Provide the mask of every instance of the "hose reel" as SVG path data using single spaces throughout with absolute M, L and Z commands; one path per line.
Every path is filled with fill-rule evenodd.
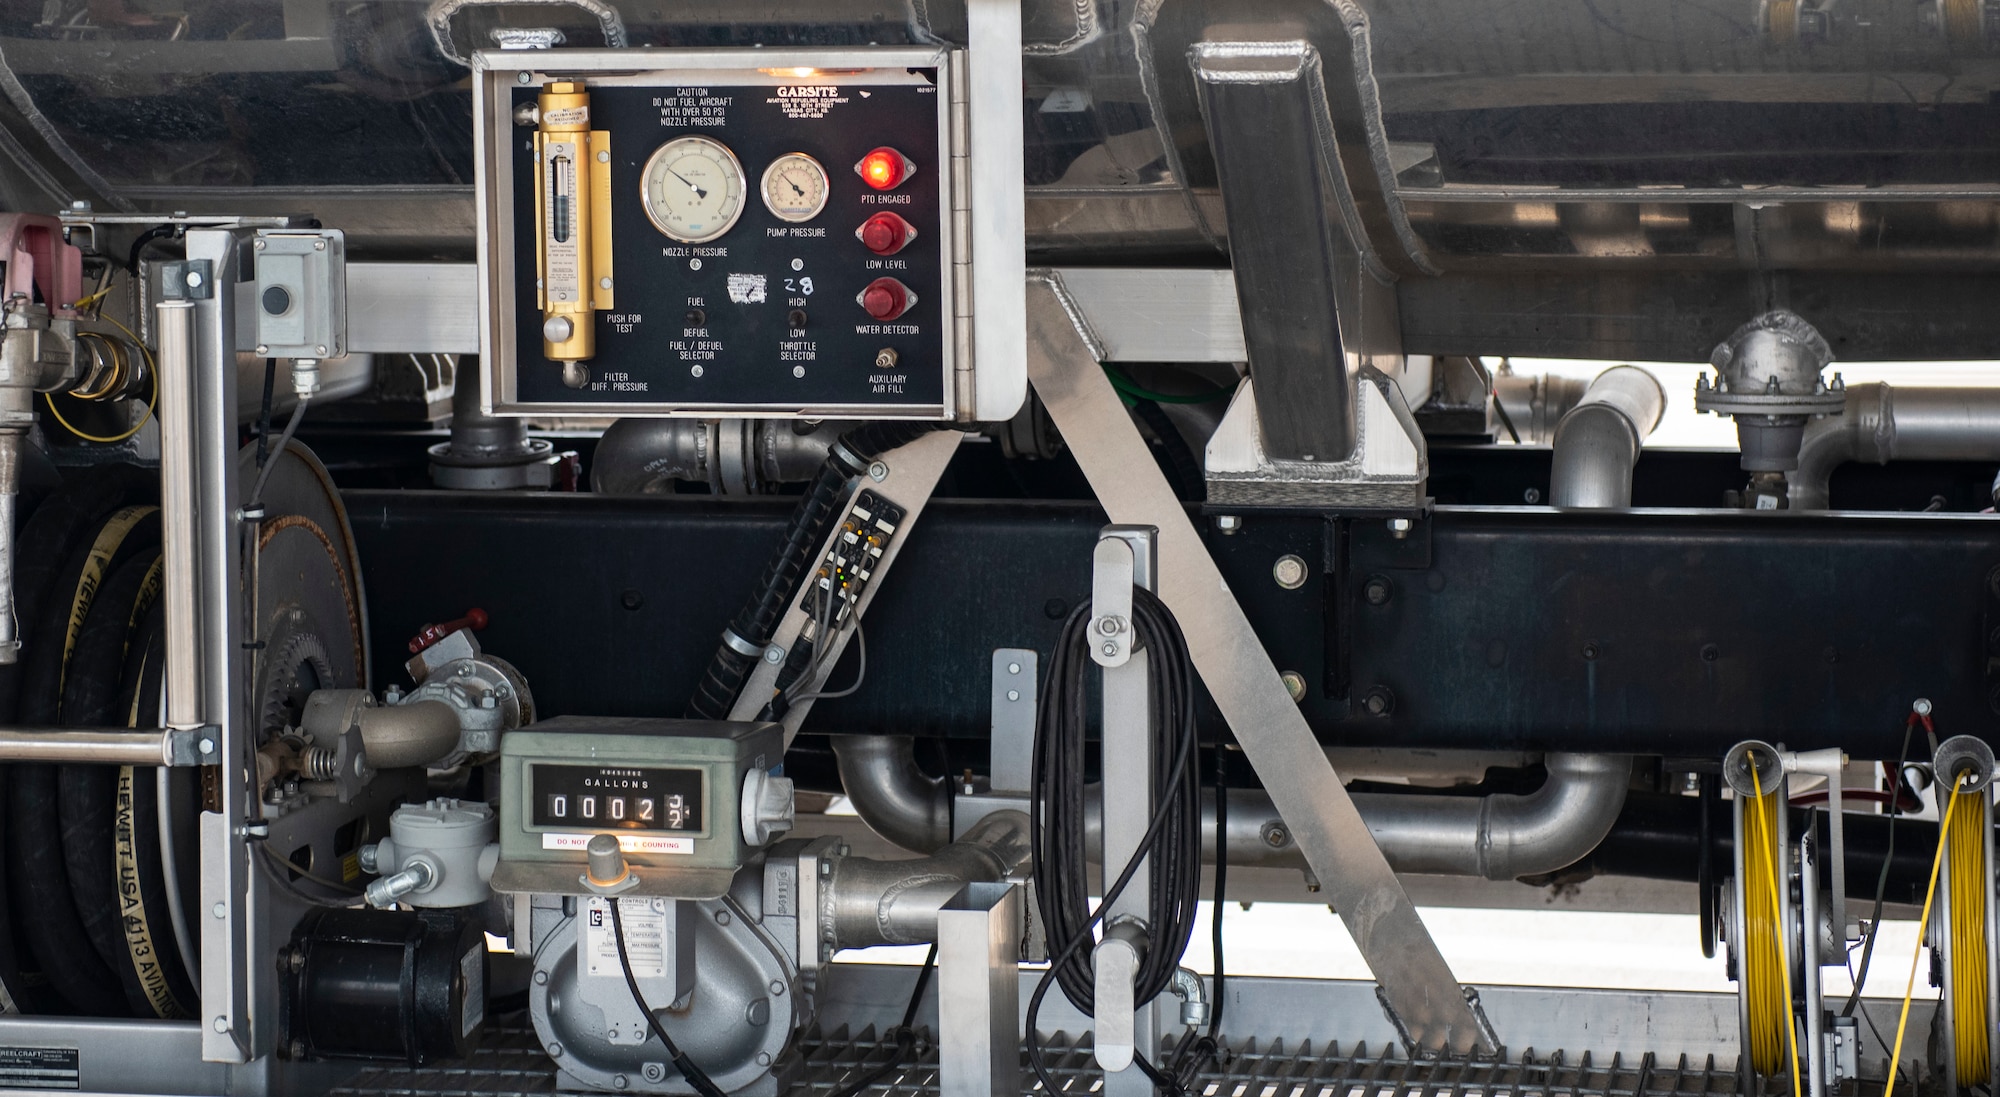
M 1973 736 L 1958 736 L 1941 743 L 1933 760 L 1939 794 L 1964 782 L 1949 811 L 1936 907 L 1925 933 L 1935 955 L 1934 971 L 1943 993 L 1938 1029 L 1943 1046 L 1941 1060 L 1952 1092 L 1994 1085 L 2000 1078 L 1995 1069 L 1996 1022 L 2000 1022 L 2000 952 L 1995 943 L 1993 779 L 1996 759 L 1991 747 Z
M 1734 791 L 1734 871 L 1728 888 L 1729 912 L 1724 922 L 1731 968 L 1738 984 L 1740 1032 L 1747 1092 L 1754 1092 L 1757 1080 L 1787 1071 L 1788 1056 L 1795 1057 L 1794 989 L 1803 984 L 1794 897 L 1795 865 L 1791 850 L 1788 812 L 1781 810 L 1789 787 L 1778 752 L 1767 744 L 1752 741 L 1737 745 L 1724 759 L 1724 776 Z

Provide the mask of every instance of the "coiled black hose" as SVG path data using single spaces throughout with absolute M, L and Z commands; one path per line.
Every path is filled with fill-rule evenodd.
M 1132 612 L 1137 644 L 1149 653 L 1149 720 L 1153 751 L 1152 796 L 1155 811 L 1136 853 L 1108 887 L 1095 911 L 1090 907 L 1085 842 L 1085 756 L 1091 616 L 1087 602 L 1071 613 L 1056 646 L 1038 710 L 1030 809 L 1030 835 L 1039 910 L 1053 954 L 1051 967 L 1030 999 L 1027 1025 L 1030 1062 L 1051 1093 L 1035 1033 L 1035 1018 L 1052 979 L 1081 1013 L 1094 1017 L 1093 932 L 1144 860 L 1149 866 L 1147 905 L 1148 940 L 1135 980 L 1134 1001 L 1149 1002 L 1168 988 L 1189 942 L 1197 915 L 1201 860 L 1193 669 L 1183 634 L 1171 611 L 1150 591 L 1134 587 Z M 1140 1050 L 1138 1064 L 1151 1076 L 1157 1072 Z
M 755 593 L 729 625 L 685 712 L 690 719 L 725 719 L 757 659 L 730 642 L 731 635 L 747 648 L 761 650 L 770 643 L 772 634 L 826 536 L 830 523 L 840 511 L 851 480 L 865 472 L 874 458 L 940 428 L 965 429 L 957 425 L 926 422 L 867 423 L 842 434 L 793 513 L 783 541 L 767 563 Z

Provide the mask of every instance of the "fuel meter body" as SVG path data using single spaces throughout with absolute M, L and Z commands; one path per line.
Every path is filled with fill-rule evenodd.
M 746 779 L 782 763 L 784 734 L 780 725 L 635 718 L 560 717 L 510 733 L 502 742 L 500 860 L 491 883 L 500 892 L 583 895 L 587 845 L 598 834 L 615 836 L 636 882 L 631 894 L 708 900 L 726 893 L 735 874 L 757 851 L 746 839 L 742 824 Z

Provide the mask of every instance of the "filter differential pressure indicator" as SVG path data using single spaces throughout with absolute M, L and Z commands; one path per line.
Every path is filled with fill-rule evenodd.
M 539 225 L 537 237 L 538 303 L 543 310 L 543 353 L 551 361 L 569 363 L 590 359 L 595 353 L 593 316 L 596 310 L 612 308 L 611 230 L 609 204 L 609 132 L 591 130 L 590 91 L 573 80 L 548 83 L 538 98 L 534 144 L 538 167 L 535 189 Z
M 823 166 L 811 156 L 801 153 L 790 153 L 776 159 L 766 169 L 762 178 L 763 199 L 768 209 L 781 220 L 796 223 L 808 221 L 819 215 L 826 207 L 830 189 L 828 176 Z
M 708 137 L 692 136 L 672 140 L 652 153 L 642 172 L 642 205 L 656 228 L 672 239 L 686 243 L 703 243 L 719 238 L 733 227 L 743 211 L 746 197 L 746 178 L 739 159 L 728 147 Z

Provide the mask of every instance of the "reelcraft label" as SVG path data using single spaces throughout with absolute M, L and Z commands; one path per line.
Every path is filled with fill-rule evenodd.
M 0 1048 L 0 1089 L 42 1089 L 75 1090 L 80 1088 L 80 1057 L 77 1049 L 7 1046 Z
M 621 850 L 627 853 L 667 854 L 690 855 L 694 853 L 694 839 L 686 837 L 647 835 L 617 835 Z M 545 850 L 584 851 L 595 833 L 543 833 L 542 846 Z
M 662 978 L 667 974 L 664 946 L 666 923 L 666 901 L 653 899 L 619 900 L 625 939 L 625 951 L 632 975 L 637 979 Z M 608 899 L 593 897 L 588 899 L 582 912 L 583 922 L 582 944 L 586 975 L 622 977 L 624 973 Z

